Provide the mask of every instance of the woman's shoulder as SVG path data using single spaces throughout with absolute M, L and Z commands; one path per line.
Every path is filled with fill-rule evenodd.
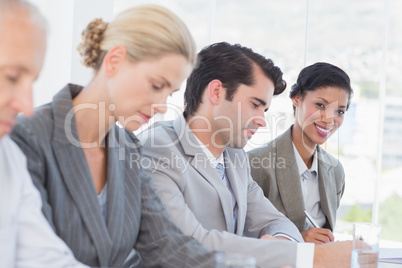
M 343 167 L 339 159 L 339 157 L 336 157 L 332 155 L 326 151 L 320 146 L 317 146 L 318 159 L 321 165 L 328 165 L 334 168 L 335 172 L 339 172 L 343 173 Z
M 261 146 L 251 150 L 248 153 L 249 156 L 257 157 L 263 155 L 276 153 L 278 147 L 280 143 L 283 143 L 283 135 L 281 135 Z M 287 148 L 288 146 L 287 147 L 281 146 L 281 149 Z

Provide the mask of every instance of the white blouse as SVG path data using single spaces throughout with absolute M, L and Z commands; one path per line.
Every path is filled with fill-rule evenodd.
M 51 268 L 58 267 L 87 267 L 76 261 L 71 251 L 65 244 L 53 231 L 41 211 L 42 203 L 40 195 L 38 191 L 34 186 L 26 167 L 26 159 L 24 155 L 17 145 L 11 140 L 9 136 L 0 137 L 0 260 L 0 267 L 47 267 Z

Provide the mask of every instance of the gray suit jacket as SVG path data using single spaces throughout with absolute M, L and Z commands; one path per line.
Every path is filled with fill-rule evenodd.
M 291 127 L 284 133 L 272 141 L 261 147 L 248 152 L 251 169 L 251 174 L 253 178 L 262 188 L 266 197 L 272 202 L 275 207 L 285 215 L 302 231 L 306 229 L 305 223 L 306 219 L 304 212 L 304 205 L 298 168 L 293 149 L 291 133 Z M 339 206 L 341 198 L 343 194 L 345 185 L 345 177 L 343 167 L 339 161 L 327 153 L 319 146 L 317 146 L 318 166 L 318 176 L 321 208 L 327 219 L 327 221 L 324 227 L 333 230 L 335 226 L 336 216 L 336 211 Z
M 143 163 L 145 170 L 152 178 L 159 195 L 173 221 L 187 234 L 194 236 L 209 250 L 220 250 L 231 253 L 249 254 L 255 256 L 259 265 L 263 267 L 275 267 L 287 265 L 295 266 L 297 243 L 289 241 L 277 241 L 256 239 L 265 234 L 275 235 L 281 233 L 287 234 L 299 241 L 304 241 L 297 229 L 283 214 L 279 213 L 263 195 L 261 188 L 251 179 L 249 166 L 244 150 L 227 148 L 224 153 L 226 172 L 236 198 L 238 206 L 236 233 L 234 228 L 231 193 L 219 177 L 217 172 L 210 164 L 184 119 L 181 115 L 176 121 L 164 122 L 158 122 L 139 135 L 140 140 L 143 145 L 144 160 L 149 159 Z
M 134 135 L 116 126 L 111 129 L 107 136 L 108 157 L 107 192 L 107 213 L 105 222 L 101 212 L 91 174 L 82 148 L 73 144 L 79 140 L 74 118 L 69 112 L 72 111 L 72 100 L 83 87 L 72 85 L 68 85 L 54 97 L 52 103 L 40 107 L 32 118 L 19 118 L 12 137 L 27 156 L 29 170 L 35 185 L 40 191 L 43 201 L 43 213 L 56 232 L 72 250 L 77 259 L 90 266 L 113 267 L 121 267 L 134 247 L 139 252 L 145 265 L 156 267 L 213 267 L 213 254 L 208 252 L 194 239 L 183 234 L 170 220 L 160 200 L 156 194 L 151 180 L 143 171 L 138 162 L 141 156 L 138 140 Z M 130 260 L 123 265 L 132 265 L 134 261 Z M 64 127 L 71 121 L 71 126 Z

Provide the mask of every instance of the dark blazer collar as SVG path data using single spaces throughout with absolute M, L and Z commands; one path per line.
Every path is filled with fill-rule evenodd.
M 124 194 L 125 161 L 119 161 L 122 155 L 119 151 L 121 143 L 119 134 L 122 130 L 127 135 L 126 131 L 115 126 L 110 130 L 106 138 L 109 145 L 113 143 L 113 146 L 108 146 L 108 168 L 107 179 L 108 187 L 107 218 L 106 225 L 99 206 L 94 185 L 84 152 L 79 143 L 78 135 L 73 110 L 72 99 L 79 94 L 83 87 L 75 85 L 69 84 L 60 91 L 53 99 L 54 130 L 52 144 L 55 157 L 59 165 L 62 175 L 65 184 L 80 213 L 86 228 L 92 239 L 97 250 L 99 259 L 101 266 L 106 266 L 112 256 L 110 254 L 113 244 L 117 244 L 123 237 L 124 208 L 116 209 L 115 204 L 124 205 Z M 134 141 L 138 141 L 135 137 Z
M 304 203 L 299 201 L 303 199 L 297 165 L 292 144 L 292 126 L 275 140 L 276 144 L 277 162 L 280 156 L 284 159 L 286 168 L 277 170 L 276 175 L 279 191 L 282 197 L 282 201 L 285 209 L 288 215 L 295 215 L 295 219 L 305 218 L 304 213 Z M 334 190 L 336 187 L 334 179 L 334 173 L 332 168 L 337 165 L 337 161 L 332 158 L 319 146 L 317 146 L 318 168 L 318 174 L 321 209 L 326 216 L 331 228 L 333 228 L 335 221 L 334 217 L 335 213 L 334 209 L 328 204 L 336 204 L 336 194 Z M 300 230 L 304 230 L 304 222 L 294 222 Z
M 337 198 L 335 177 L 335 173 L 332 167 L 336 166 L 337 162 L 334 158 L 330 157 L 320 146 L 317 146 L 318 166 L 318 175 L 320 198 L 321 208 L 324 214 L 326 215 L 330 230 L 334 230 L 335 222 L 336 208 L 333 204 L 337 204 Z
M 81 91 L 83 87 L 78 85 L 68 84 L 60 91 L 53 97 L 52 107 L 54 120 L 54 133 L 53 140 L 63 143 L 69 143 L 67 144 L 75 143 L 79 141 L 78 136 L 72 101 Z
M 299 230 L 304 230 L 305 222 L 297 219 L 305 219 L 304 210 L 304 203 L 302 202 L 303 198 L 296 159 L 295 158 L 292 142 L 292 125 L 289 129 L 273 141 L 276 148 L 275 165 L 275 175 L 277 182 L 278 188 L 286 214 L 295 224 Z

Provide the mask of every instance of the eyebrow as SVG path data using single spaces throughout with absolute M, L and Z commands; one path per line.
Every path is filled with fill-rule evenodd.
M 9 68 L 15 69 L 19 72 L 24 73 L 28 73 L 29 75 L 30 71 L 27 67 L 20 65 L 3 65 L 5 66 L 0 66 L 0 70 L 6 69 Z M 34 77 L 34 81 L 36 81 L 39 77 L 40 72 Z
M 264 106 L 265 106 L 268 104 L 263 100 L 262 99 L 255 97 L 253 97 L 251 98 L 257 101 Z
M 27 67 L 20 65 L 3 65 L 5 66 L 0 66 L 0 69 L 8 69 L 6 68 L 14 69 L 20 72 L 29 73 L 29 69 Z
M 329 102 L 325 99 L 321 97 L 317 97 L 320 99 L 324 102 L 326 103 L 324 104 L 329 104 Z M 342 105 L 343 106 L 338 106 L 338 108 L 346 108 L 346 106 Z
M 255 97 L 252 97 L 252 99 L 260 103 L 261 105 L 266 106 L 267 106 L 267 103 L 263 100 L 259 98 Z M 268 106 L 265 110 L 264 108 L 264 112 L 268 111 L 268 107 L 269 108 Z

